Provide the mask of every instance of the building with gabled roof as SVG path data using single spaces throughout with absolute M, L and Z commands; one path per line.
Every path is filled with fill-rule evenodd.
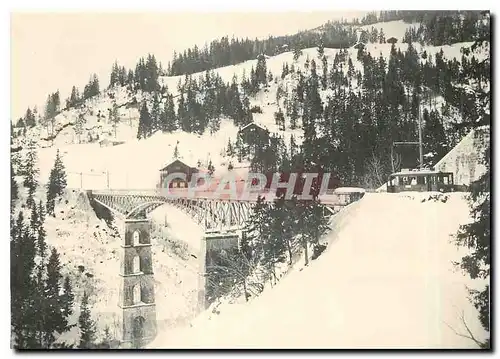
M 165 181 L 170 174 L 175 173 L 182 173 L 186 175 L 186 180 L 179 178 L 174 178 L 168 185 L 169 188 L 183 188 L 187 187 L 191 179 L 192 174 L 200 172 L 198 168 L 190 166 L 178 159 L 177 159 L 172 162 L 160 170 L 160 178 L 159 187 L 163 188 L 167 187 Z

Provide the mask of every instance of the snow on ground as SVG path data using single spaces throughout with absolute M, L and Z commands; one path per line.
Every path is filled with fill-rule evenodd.
M 450 235 L 455 234 L 459 226 L 468 221 L 468 208 L 462 194 L 437 195 L 438 200 L 429 199 L 432 193 L 406 193 L 401 195 L 385 194 L 366 194 L 364 198 L 352 206 L 348 217 L 342 216 L 342 223 L 334 228 L 329 238 L 331 243 L 322 256 L 301 271 L 294 271 L 273 288 L 247 304 L 233 304 L 220 307 L 220 314 L 205 313 L 183 329 L 160 333 L 150 347 L 160 348 L 354 348 L 472 348 L 476 345 L 470 340 L 456 335 L 447 325 L 462 333 L 465 331 L 459 317 L 463 310 L 466 322 L 476 336 L 481 338 L 484 334 L 477 319 L 477 313 L 467 299 L 466 283 L 477 287 L 481 283 L 473 283 L 454 269 L 450 261 L 459 259 L 461 253 L 450 241 Z M 447 198 L 445 204 L 439 199 Z
M 76 323 L 79 315 L 79 306 L 84 290 L 88 293 L 93 318 L 97 323 L 97 336 L 102 337 L 105 326 L 109 326 L 112 336 L 118 337 L 120 333 L 119 320 L 121 313 L 119 306 L 121 237 L 123 230 L 119 221 L 114 221 L 115 229 L 109 228 L 105 221 L 97 218 L 84 194 L 77 190 L 68 190 L 56 205 L 56 217 L 47 216 L 45 223 L 46 236 L 48 245 L 57 249 L 62 263 L 63 276 L 69 275 L 75 292 L 75 312 L 69 323 Z M 158 327 L 160 331 L 183 324 L 192 319 L 197 312 L 198 268 L 199 241 L 203 233 L 188 216 L 175 207 L 165 205 L 153 212 L 152 252 Z M 72 343 L 79 339 L 78 328 L 64 334 L 57 341 Z M 24 203 L 28 192 L 21 187 L 19 203 Z M 45 189 L 40 187 L 35 198 L 44 198 Z M 29 213 L 25 209 L 25 218 L 30 218 Z M 18 184 L 22 185 L 22 178 L 17 178 Z
M 117 189 L 138 189 L 155 188 L 159 180 L 159 170 L 174 160 L 173 153 L 177 144 L 181 160 L 187 164 L 196 167 L 199 160 L 205 169 L 210 159 L 215 167 L 215 174 L 226 171 L 228 163 L 220 155 L 222 149 L 228 142 L 229 138 L 235 139 L 237 128 L 227 120 L 221 122 L 221 130 L 213 135 L 206 134 L 203 136 L 179 131 L 166 134 L 158 133 L 145 140 L 131 139 L 123 144 L 110 147 L 102 147 L 98 144 L 70 144 L 59 147 L 68 176 L 68 188 L 103 189 L 108 187 L 107 172 L 109 172 L 109 187 Z M 40 181 L 47 184 L 50 171 L 53 166 L 57 147 L 39 149 Z

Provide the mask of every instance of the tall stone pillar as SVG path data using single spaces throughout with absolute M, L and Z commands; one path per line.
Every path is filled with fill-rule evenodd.
M 125 222 L 124 236 L 122 236 L 120 270 L 120 289 L 119 306 L 122 310 L 122 334 L 121 341 L 123 347 L 140 348 L 155 338 L 157 333 L 156 311 L 154 286 L 153 267 L 150 236 L 150 222 L 146 219 L 132 220 L 128 218 Z
M 207 289 L 209 284 L 208 269 L 213 263 L 213 259 L 210 254 L 214 251 L 220 251 L 226 249 L 238 247 L 239 239 L 238 234 L 229 232 L 229 233 L 212 232 L 210 233 L 205 233 L 204 237 L 202 238 L 200 246 L 199 263 L 198 290 L 198 309 L 200 312 L 207 309 L 210 303 L 207 298 Z

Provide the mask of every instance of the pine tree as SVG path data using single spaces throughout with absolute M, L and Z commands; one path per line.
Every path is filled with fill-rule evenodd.
M 78 105 L 80 101 L 80 97 L 78 89 L 74 86 L 73 85 L 70 97 L 67 101 L 67 107 L 74 107 Z
M 37 304 L 35 300 L 36 286 L 34 279 L 33 272 L 36 267 L 35 262 L 36 250 L 35 239 L 32 232 L 24 222 L 23 212 L 20 210 L 16 222 L 11 224 L 11 236 L 10 240 L 11 266 L 10 270 L 11 276 L 11 322 L 14 339 L 14 347 L 21 349 L 30 349 L 39 348 L 37 341 L 37 323 L 33 322 L 32 318 L 36 316 Z
M 115 61 L 112 66 L 112 68 L 110 76 L 110 83 L 109 87 L 111 88 L 115 86 L 118 82 L 119 69 L 118 66 L 117 61 Z
M 49 346 L 55 341 L 54 332 L 62 331 L 61 329 L 67 327 L 67 321 L 62 312 L 62 307 L 60 297 L 61 286 L 60 283 L 62 277 L 60 272 L 61 270 L 61 265 L 58 252 L 55 248 L 53 248 L 47 263 L 47 276 L 45 290 L 46 311 L 45 338 L 46 344 Z
M 270 222 L 269 226 L 266 226 L 266 231 L 261 233 L 263 241 L 261 261 L 269 274 L 270 277 L 274 279 L 275 284 L 277 280 L 276 271 L 276 264 L 286 261 L 285 260 L 286 240 L 284 234 L 283 226 L 284 218 L 284 214 L 281 208 L 278 208 L 275 203 L 274 205 L 269 207 L 266 216 Z
M 28 145 L 28 150 L 23 166 L 23 171 L 25 175 L 24 181 L 24 185 L 28 190 L 28 198 L 27 202 L 30 206 L 34 203 L 33 196 L 36 189 L 38 185 L 38 179 L 37 179 L 39 172 L 37 165 L 38 160 L 37 157 L 36 145 L 34 141 L 31 141 Z
M 15 204 L 15 203 L 19 196 L 18 193 L 18 187 L 17 183 L 15 179 L 15 175 L 12 163 L 12 161 L 10 165 L 11 189 L 11 211 L 13 211 Z
M 116 103 L 117 102 L 113 102 L 112 108 L 110 111 L 110 120 L 112 124 L 114 132 L 115 138 L 117 137 L 117 129 L 118 125 L 120 122 L 120 117 L 118 107 Z
M 360 36 L 359 41 L 360 43 L 367 44 L 369 41 L 369 35 L 367 31 L 366 30 L 362 30 Z
M 284 115 L 281 109 L 282 108 L 278 108 L 278 112 L 275 112 L 274 114 L 275 122 L 278 127 L 280 131 L 285 131 L 285 120 Z
M 294 62 L 297 62 L 301 55 L 302 55 L 302 51 L 300 47 L 298 46 L 296 46 L 293 51 L 293 58 Z
M 322 36 L 319 42 L 317 51 L 318 53 L 318 58 L 321 59 L 324 57 L 324 34 L 322 34 Z
M 36 239 L 36 249 L 39 259 L 35 269 L 35 289 L 34 293 L 35 301 L 38 303 L 37 310 L 31 319 L 36 324 L 37 340 L 41 348 L 48 348 L 51 337 L 47 333 L 47 316 L 48 303 L 46 295 L 46 259 L 47 245 L 45 240 L 46 234 L 44 228 L 44 223 L 45 215 L 43 211 L 43 206 L 40 200 L 39 206 L 33 205 L 32 210 L 30 227 L 33 234 Z
M 80 113 L 75 123 L 74 129 L 78 139 L 78 143 L 81 143 L 81 136 L 83 133 L 83 128 L 86 121 L 86 120 L 83 113 Z
M 29 108 L 28 108 L 25 115 L 24 121 L 26 126 L 30 127 L 31 128 L 36 126 L 36 118 L 34 112 Z
M 291 103 L 290 120 L 290 129 L 294 131 L 297 127 L 297 121 L 299 117 L 298 108 L 299 104 L 298 103 L 297 95 L 294 93 Z
M 159 96 L 155 91 L 153 94 L 153 102 L 150 119 L 151 117 L 151 125 L 152 133 L 157 131 L 161 129 L 160 116 L 161 118 L 160 101 Z
M 328 81 L 328 64 L 326 56 L 323 55 L 321 59 L 322 61 L 322 76 L 321 81 L 322 89 L 325 90 L 327 89 Z
M 61 313 L 65 321 L 62 322 L 60 327 L 58 329 L 60 333 L 69 329 L 68 326 L 67 319 L 73 314 L 74 296 L 72 286 L 69 277 L 65 277 L 63 288 L 63 292 L 60 297 L 61 299 L 61 306 L 62 308 Z
M 230 139 L 228 139 L 228 142 L 226 152 L 227 156 L 231 157 L 235 155 L 235 152 L 232 144 Z
M 112 339 L 109 326 L 105 326 L 102 344 L 102 345 L 104 349 L 108 349 L 110 348 Z
M 315 201 L 307 201 L 299 204 L 299 228 L 301 228 L 302 236 L 301 240 L 304 251 L 305 265 L 308 265 L 309 261 L 309 255 L 308 248 L 309 244 L 313 244 L 313 248 L 319 245 L 319 239 L 323 234 L 327 228 L 327 218 L 323 216 L 323 210 L 320 204 Z
M 164 107 L 164 111 L 161 114 L 161 127 L 164 132 L 172 132 L 178 129 L 177 122 L 177 117 L 175 112 L 175 108 L 172 94 L 168 94 L 166 102 Z
M 60 155 L 59 150 L 57 150 L 56 158 L 52 169 L 49 176 L 49 182 L 47 186 L 47 212 L 55 217 L 54 207 L 55 209 L 55 199 L 63 194 L 67 184 L 66 179 L 66 175 L 64 167 Z
M 487 170 L 479 179 L 471 184 L 469 200 L 473 222 L 461 227 L 456 240 L 457 245 L 468 248 L 469 254 L 465 255 L 458 265 L 473 279 L 477 278 L 490 279 L 491 251 L 491 203 L 490 145 L 488 144 L 484 152 L 483 162 Z M 473 128 L 490 124 L 490 90 L 485 90 L 480 83 L 473 88 L 475 100 L 478 104 L 478 117 L 467 119 Z M 479 312 L 479 320 L 486 331 L 490 332 L 490 286 L 486 285 L 482 290 L 470 290 L 470 300 Z M 475 65 L 478 71 L 490 73 L 490 57 L 488 52 L 483 60 Z M 489 33 L 486 33 L 472 45 L 470 50 L 474 52 L 482 46 L 485 41 L 489 41 Z M 490 348 L 490 337 L 483 343 L 479 343 L 482 348 Z M 483 15 L 489 26 L 489 11 Z
M 88 295 L 86 292 L 84 292 L 81 303 L 80 310 L 80 314 L 78 320 L 78 326 L 80 330 L 80 340 L 78 348 L 81 349 L 89 349 L 93 348 L 94 344 L 96 330 L 95 328 L 95 324 L 91 317 L 91 313 L 89 308 Z
M 215 170 L 215 168 L 212 163 L 212 162 L 210 158 L 209 163 L 207 167 L 209 175 L 212 176 Z
M 173 159 L 178 159 L 180 156 L 178 148 L 178 141 L 177 144 L 175 146 L 173 154 Z
M 448 152 L 448 147 L 445 132 L 440 116 L 438 112 L 433 109 L 429 115 L 427 109 L 424 110 L 423 119 L 424 126 L 423 133 L 423 145 L 426 153 L 432 153 L 432 161 L 428 164 L 432 166 L 438 161 Z
M 138 139 L 144 138 L 144 139 L 149 137 L 152 131 L 151 126 L 151 118 L 147 107 L 146 102 L 144 102 L 141 108 L 140 113 L 139 124 L 137 136 Z
M 268 206 L 263 197 L 259 195 L 245 228 L 246 237 L 245 250 L 246 256 L 255 262 L 260 262 L 264 251 L 263 246 L 264 241 L 262 236 L 265 236 L 266 227 L 267 223 L 265 214 L 267 210 Z

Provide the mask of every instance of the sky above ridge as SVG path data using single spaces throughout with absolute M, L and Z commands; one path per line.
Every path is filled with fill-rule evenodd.
M 171 58 L 174 50 L 181 51 L 196 44 L 200 46 L 222 36 L 248 37 L 252 38 L 291 34 L 301 30 L 312 29 L 330 20 L 345 18 L 362 17 L 367 11 L 324 11 L 320 12 L 267 12 L 238 13 L 232 12 L 194 13 L 182 12 L 106 13 L 77 12 L 71 13 L 11 13 L 11 118 L 16 119 L 23 115 L 27 107 L 37 105 L 38 109 L 42 110 L 48 94 L 59 89 L 61 96 L 61 104 L 68 97 L 72 86 L 77 86 L 81 93 L 92 72 L 98 74 L 101 86 L 108 85 L 111 66 L 115 60 L 128 68 L 134 68 L 138 58 L 153 53 L 165 66 Z

